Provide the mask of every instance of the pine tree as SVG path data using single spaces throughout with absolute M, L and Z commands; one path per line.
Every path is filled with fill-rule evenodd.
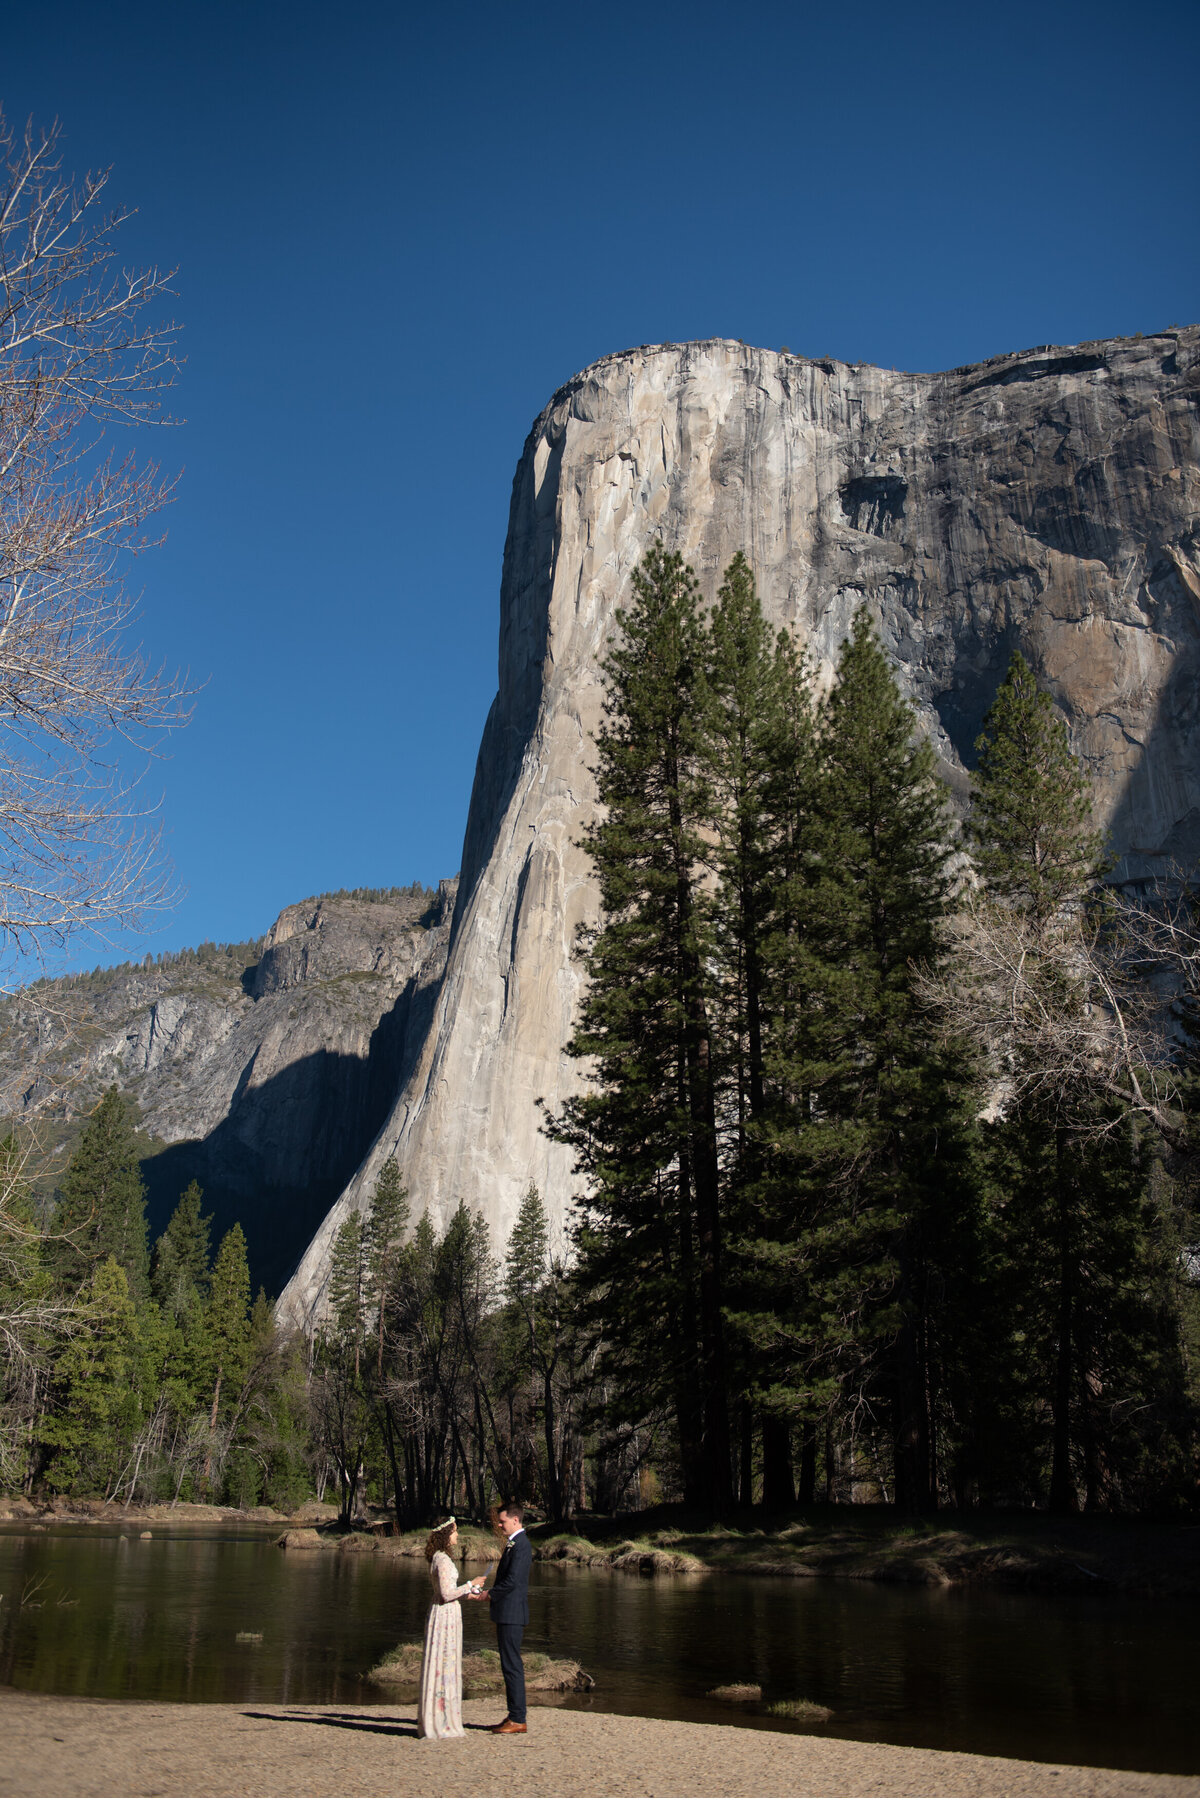
M 600 884 L 604 924 L 587 949 L 589 990 L 570 1052 L 595 1062 L 595 1090 L 565 1106 L 555 1132 L 576 1148 L 579 1169 L 590 1177 L 588 1217 L 580 1235 L 583 1279 L 609 1320 L 611 1371 L 615 1387 L 637 1413 L 651 1391 L 674 1406 L 686 1497 L 722 1508 L 731 1500 L 730 1439 L 722 1289 L 723 1257 L 714 1060 L 707 987 L 708 915 L 703 889 L 709 804 L 704 781 L 701 710 L 707 648 L 696 580 L 679 556 L 654 546 L 634 575 L 632 605 L 618 615 L 619 634 L 604 665 L 607 688 L 605 719 L 597 737 L 597 785 L 604 813 L 585 838 Z
M 524 1399 L 523 1422 L 528 1447 L 525 1456 L 531 1472 L 538 1454 L 535 1441 L 539 1420 L 542 1363 L 541 1300 L 549 1271 L 549 1222 L 538 1190 L 531 1181 L 523 1197 L 508 1243 L 503 1268 L 502 1285 L 505 1307 L 500 1346 L 502 1378 L 509 1391 L 510 1411 L 515 1425 L 515 1405 Z M 552 1454 L 546 1466 L 546 1478 L 553 1483 L 555 1470 Z M 557 1494 L 549 1493 L 551 1514 L 558 1514 Z M 520 1482 L 526 1491 L 532 1490 L 529 1474 Z
M 321 1442 L 338 1471 L 341 1518 L 347 1524 L 353 1516 L 373 1421 L 368 1371 L 363 1368 L 370 1310 L 375 1301 L 371 1267 L 371 1226 L 360 1212 L 352 1212 L 343 1222 L 334 1241 L 327 1292 L 327 1312 L 315 1346 L 314 1406 Z M 384 1192 L 384 1228 L 389 1215 L 395 1220 L 406 1201 L 388 1178 Z M 390 1426 L 385 1392 L 375 1394 L 382 1408 L 385 1439 Z M 380 1237 L 380 1254 L 390 1258 L 394 1251 Z
M 1035 1390 L 1029 1401 L 1049 1415 L 1049 1505 L 1054 1513 L 1075 1510 L 1081 1483 L 1091 1504 L 1100 1503 L 1098 1393 L 1123 1383 L 1109 1350 L 1124 1339 L 1130 1365 L 1139 1361 L 1134 1317 L 1149 1315 L 1135 1301 L 1136 1269 L 1147 1260 L 1146 1150 L 1140 1134 L 1110 1094 L 1095 1090 L 1070 1049 L 1063 1074 L 1051 1066 L 1026 1067 L 1024 1058 L 1055 1053 L 1035 1030 L 1032 1049 L 1018 1042 L 1005 1071 L 1017 1094 L 987 1138 L 1003 1169 L 1004 1202 L 996 1213 L 1011 1309 L 1021 1316 Z M 1082 1024 L 1089 1006 L 1106 1002 L 1077 972 L 1084 962 L 1072 950 L 1103 871 L 1102 834 L 1093 827 L 1089 780 L 1071 749 L 1066 729 L 1020 655 L 1015 657 L 979 738 L 969 835 L 985 891 L 981 904 L 1016 913 L 1029 924 L 1022 974 L 1027 988 Z M 1123 1337 L 1116 1325 L 1118 1313 L 1128 1321 Z
M 201 1212 L 203 1193 L 197 1182 L 192 1181 L 180 1198 L 166 1229 L 155 1244 L 150 1281 L 152 1295 L 164 1312 L 178 1322 L 196 1312 L 206 1296 L 209 1282 L 209 1237 L 211 1218 Z
M 529 1310 L 547 1275 L 549 1248 L 549 1220 L 537 1186 L 531 1181 L 522 1200 L 509 1238 L 505 1257 L 503 1281 L 505 1302 L 524 1313 Z
M 448 1433 L 451 1451 L 442 1502 L 452 1507 L 459 1478 L 463 1480 L 467 1505 L 482 1510 L 482 1434 L 476 1414 L 475 1455 L 471 1455 L 471 1428 L 455 1402 L 456 1389 L 466 1374 L 490 1416 L 485 1350 L 488 1315 L 496 1305 L 496 1271 L 486 1219 L 459 1203 L 435 1252 L 425 1314 L 427 1339 L 435 1366 L 444 1430 Z
M 246 1374 L 251 1342 L 250 1319 L 251 1289 L 244 1235 L 240 1225 L 235 1223 L 222 1239 L 214 1263 L 209 1294 L 204 1310 L 205 1329 L 213 1381 L 209 1428 L 215 1432 L 219 1420 L 222 1392 L 236 1395 Z
M 549 1217 L 536 1184 L 529 1183 L 508 1243 L 503 1272 L 504 1311 L 500 1360 L 501 1376 L 515 1418 L 514 1398 L 522 1389 L 527 1396 L 528 1461 L 531 1465 L 539 1459 L 545 1508 L 553 1522 L 563 1523 L 571 1504 L 570 1476 L 573 1462 L 572 1415 L 578 1369 L 573 1365 L 580 1347 L 575 1335 L 568 1276 L 559 1258 L 552 1251 Z M 540 1425 L 542 1441 L 539 1452 L 535 1439 Z
M 399 1169 L 394 1157 L 388 1157 L 376 1183 L 367 1225 L 366 1254 L 370 1298 L 377 1310 L 377 1374 L 382 1375 L 386 1317 L 389 1299 L 396 1291 L 404 1261 L 404 1244 L 410 1216 L 409 1195 L 401 1180 Z
M 359 1377 L 366 1329 L 366 1315 L 369 1298 L 369 1275 L 367 1234 L 362 1215 L 356 1210 L 343 1222 L 335 1239 L 329 1274 L 328 1300 L 334 1333 L 353 1358 L 355 1377 Z
M 811 1320 L 808 1354 L 850 1396 L 885 1402 L 890 1413 L 897 1503 L 923 1510 L 936 1501 L 931 1414 L 930 1310 L 942 1209 L 958 1189 L 966 1117 L 952 1057 L 937 1046 L 916 990 L 916 971 L 940 958 L 939 926 L 950 904 L 953 827 L 930 747 L 916 736 L 915 725 L 865 611 L 858 613 L 843 651 L 819 730 L 819 810 L 808 893 L 810 990 L 791 1065 L 785 1048 L 780 1073 L 799 1101 L 791 1132 L 783 1131 L 802 1219 L 796 1242 L 808 1270 L 799 1314 Z
M 111 1255 L 125 1271 L 133 1301 L 141 1302 L 149 1292 L 149 1263 L 145 1209 L 145 1188 L 141 1179 L 139 1149 L 127 1105 L 115 1085 L 109 1088 L 86 1124 L 59 1191 L 54 1231 L 59 1241 L 55 1257 L 62 1280 L 77 1285 L 95 1265 Z
M 200 1407 L 209 1408 L 215 1377 L 207 1304 L 211 1283 L 209 1240 L 211 1218 L 202 1212 L 202 1190 L 193 1181 L 181 1196 L 166 1229 L 155 1244 L 151 1273 L 151 1292 L 167 1328 L 163 1348 L 162 1378 L 172 1416 L 188 1429 Z
M 789 882 L 801 850 L 802 821 L 811 806 L 815 772 L 812 695 L 804 662 L 785 633 L 772 645 L 749 565 L 740 553 L 727 568 L 712 617 L 703 722 L 712 832 L 717 843 L 712 965 L 719 975 L 712 1009 L 721 1095 L 719 1111 L 732 1125 L 725 1151 L 725 1216 L 729 1240 L 742 1240 L 725 1285 L 744 1345 L 737 1374 L 742 1423 L 740 1501 L 751 1501 L 753 1427 L 756 1408 L 763 1419 L 763 1502 L 777 1508 L 794 1502 L 789 1419 L 762 1402 L 769 1387 L 759 1325 L 779 1304 L 778 1282 L 766 1275 L 767 1262 L 749 1246 L 757 1238 L 768 1105 L 766 1059 L 774 1006 L 782 999 L 778 945 L 788 912 Z M 748 1333 L 757 1339 L 749 1359 L 744 1352 Z
M 774 899 L 777 839 L 768 797 L 776 768 L 774 753 L 780 703 L 780 661 L 773 648 L 748 563 L 739 552 L 727 570 L 710 623 L 710 647 L 705 694 L 703 753 L 708 779 L 712 829 L 718 841 L 717 866 L 720 881 L 715 940 L 723 975 L 719 1005 L 732 1078 L 739 1158 L 747 1156 L 749 1122 L 763 1111 L 763 976 L 761 959 Z
M 976 867 L 991 893 L 1028 911 L 1042 924 L 1062 906 L 1079 898 L 1093 883 L 1102 869 L 1103 834 L 1093 827 L 1091 785 L 1071 749 L 1066 726 L 1056 715 L 1049 695 L 1038 688 L 1031 669 L 1018 652 L 997 693 L 976 743 L 978 761 L 972 780 L 972 814 L 967 828 Z
M 83 1296 L 81 1326 L 67 1341 L 54 1368 L 54 1397 L 39 1424 L 39 1441 L 51 1454 L 45 1477 L 52 1489 L 75 1493 L 107 1493 L 109 1482 L 118 1470 L 123 1435 L 127 1435 L 137 1401 L 133 1378 L 137 1331 L 136 1316 L 125 1271 L 110 1254 L 96 1266 Z

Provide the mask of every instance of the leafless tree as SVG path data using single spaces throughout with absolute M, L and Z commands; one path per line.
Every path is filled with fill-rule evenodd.
M 22 1146 L 11 1136 L 0 1142 L 0 1485 L 15 1485 L 30 1465 L 29 1451 L 39 1411 L 45 1403 L 47 1377 L 53 1357 L 66 1339 L 86 1328 L 86 1308 L 78 1295 L 58 1290 L 42 1265 L 39 1252 L 44 1233 L 29 1198 L 28 1177 L 37 1144 L 28 1137 Z
M 993 1116 L 1032 1101 L 1046 1116 L 1072 1119 L 1073 1127 L 1102 1132 L 1115 1114 L 1089 1105 L 1092 1100 L 1112 1099 L 1150 1119 L 1171 1140 L 1178 1130 L 1174 1070 L 1179 1045 L 1171 1023 L 1171 1000 L 1181 981 L 1200 973 L 1200 937 L 1186 935 L 1181 917 L 1170 923 L 1163 907 L 1113 891 L 1061 907 L 1046 919 L 977 890 L 967 892 L 950 925 L 950 952 L 942 966 L 921 976 L 921 992 L 950 1038 L 970 1045 L 979 1060 Z
M 129 638 L 135 603 L 125 584 L 126 562 L 149 544 L 146 524 L 170 500 L 174 486 L 153 463 L 139 464 L 120 444 L 129 426 L 170 422 L 163 408 L 177 365 L 174 326 L 151 322 L 147 313 L 170 289 L 159 270 L 124 271 L 116 261 L 118 233 L 131 214 L 105 209 L 107 171 L 75 181 L 63 176 L 59 127 L 15 135 L 0 116 L 0 984 L 61 949 L 81 929 L 126 928 L 167 896 L 166 872 L 152 806 L 139 793 L 146 762 L 167 729 L 187 721 L 186 695 L 179 680 L 148 663 Z M 119 762 L 132 746 L 139 769 L 133 776 Z

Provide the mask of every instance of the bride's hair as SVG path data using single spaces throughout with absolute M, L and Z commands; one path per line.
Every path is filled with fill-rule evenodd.
M 447 1550 L 452 1536 L 457 1527 L 455 1518 L 451 1517 L 448 1521 L 437 1527 L 430 1533 L 425 1546 L 425 1557 L 431 1562 L 436 1552 Z

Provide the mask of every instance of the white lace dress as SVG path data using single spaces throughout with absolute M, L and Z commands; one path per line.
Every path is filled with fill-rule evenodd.
M 459 1600 L 471 1589 L 469 1584 L 457 1585 L 457 1571 L 451 1558 L 442 1550 L 434 1554 L 430 1567 L 434 1596 L 425 1627 L 418 1716 L 418 1734 L 422 1737 L 441 1739 L 464 1736 L 461 1709 L 462 1683 L 462 1621 Z

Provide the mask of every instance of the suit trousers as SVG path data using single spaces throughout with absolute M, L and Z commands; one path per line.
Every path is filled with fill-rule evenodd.
M 526 1720 L 526 1696 L 524 1667 L 520 1652 L 524 1627 L 523 1623 L 496 1623 L 498 1650 L 504 1679 L 508 1719 L 523 1724 Z

